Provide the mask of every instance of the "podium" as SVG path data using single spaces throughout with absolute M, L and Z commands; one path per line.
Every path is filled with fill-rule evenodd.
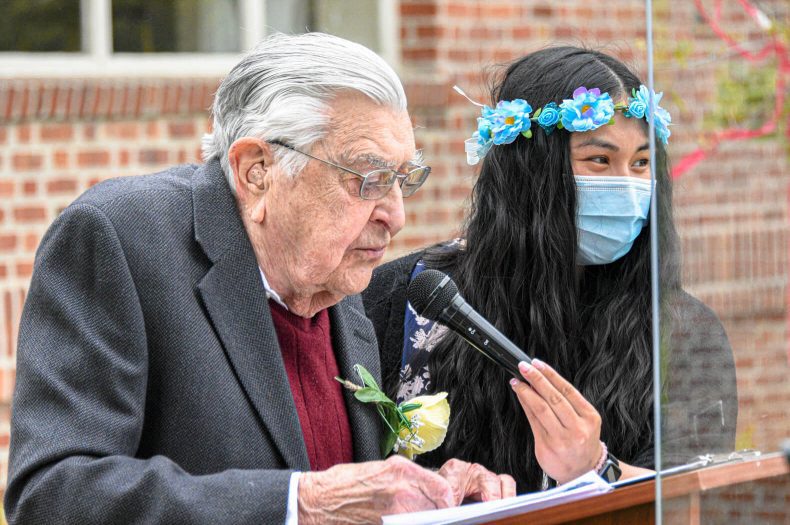
M 703 468 L 662 478 L 663 522 L 668 524 L 733 523 L 790 523 L 790 469 L 782 454 L 769 454 L 752 459 Z M 647 480 L 628 486 L 624 486 L 606 494 L 514 516 L 491 522 L 500 525 L 540 524 L 544 525 L 572 523 L 582 525 L 655 524 L 656 480 Z

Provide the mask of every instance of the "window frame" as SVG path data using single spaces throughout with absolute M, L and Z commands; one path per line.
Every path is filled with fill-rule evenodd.
M 118 53 L 112 52 L 112 19 L 111 0 L 80 0 L 82 52 L 0 52 L 0 79 L 42 78 L 141 77 L 172 78 L 209 78 L 223 76 L 237 63 L 241 55 L 266 36 L 265 0 L 239 0 L 241 20 L 259 22 L 249 24 L 241 34 L 241 53 Z M 397 0 L 376 0 L 378 4 L 378 21 L 381 55 L 396 71 L 400 69 L 399 54 L 399 16 Z

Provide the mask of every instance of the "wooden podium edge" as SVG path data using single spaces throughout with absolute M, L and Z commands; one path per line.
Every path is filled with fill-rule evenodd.
M 782 475 L 790 473 L 790 468 L 781 453 L 763 455 L 747 461 L 739 461 L 705 468 L 690 472 L 676 474 L 662 478 L 662 499 L 669 499 L 713 489 Z M 510 525 L 536 523 L 548 525 L 577 520 L 641 505 L 655 503 L 656 480 L 649 480 L 632 485 L 618 488 L 608 493 L 498 520 L 492 522 L 501 525 Z

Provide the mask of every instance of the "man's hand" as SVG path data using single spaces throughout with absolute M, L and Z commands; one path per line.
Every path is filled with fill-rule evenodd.
M 300 525 L 348 523 L 355 524 L 380 523 L 383 515 L 451 507 L 456 504 L 456 497 L 450 482 L 438 474 L 425 469 L 400 456 L 394 456 L 384 461 L 337 465 L 324 471 L 302 473 L 299 480 L 298 501 L 298 521 Z
M 451 459 L 444 464 L 437 473 L 448 481 L 453 490 L 455 504 L 460 505 L 466 498 L 478 501 L 489 501 L 516 496 L 516 483 L 512 477 L 506 474 L 497 475 L 478 464 L 469 463 L 455 459 Z

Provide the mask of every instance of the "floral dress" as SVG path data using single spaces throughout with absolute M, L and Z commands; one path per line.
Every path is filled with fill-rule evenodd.
M 404 340 L 400 373 L 400 382 L 395 402 L 399 403 L 417 396 L 428 394 L 431 390 L 430 377 L 427 365 L 427 359 L 428 355 L 442 338 L 447 331 L 447 327 L 419 315 L 407 300 L 404 322 Z M 420 260 L 413 269 L 410 280 L 412 280 L 425 269 L 424 261 Z M 413 366 L 419 366 L 418 370 L 413 370 Z
M 430 376 L 427 364 L 429 355 L 448 330 L 446 326 L 419 315 L 407 299 L 404 323 L 404 337 L 399 386 L 396 396 L 396 403 L 401 403 L 417 396 L 429 394 L 432 390 Z M 425 262 L 421 259 L 415 266 L 410 277 L 410 282 L 425 269 Z M 541 490 L 546 490 L 555 484 L 546 474 L 542 472 Z M 414 366 L 420 367 L 415 371 Z

